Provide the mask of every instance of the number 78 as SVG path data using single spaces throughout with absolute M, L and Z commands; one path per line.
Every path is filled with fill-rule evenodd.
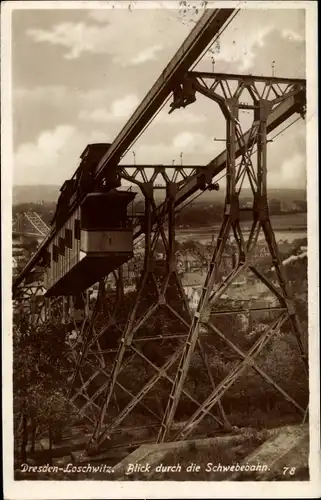
M 296 467 L 283 467 L 283 475 L 287 474 L 294 475 L 295 473 Z

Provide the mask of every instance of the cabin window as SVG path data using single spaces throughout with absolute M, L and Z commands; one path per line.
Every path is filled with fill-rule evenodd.
M 80 240 L 81 234 L 81 228 L 80 221 L 79 219 L 75 219 L 74 226 L 74 233 L 75 239 Z
M 72 230 L 70 229 L 65 229 L 65 244 L 67 248 L 72 249 Z
M 43 263 L 45 267 L 50 268 L 51 262 L 51 255 L 49 251 L 44 251 L 43 256 Z
M 59 255 L 58 246 L 54 244 L 53 247 L 52 251 L 53 261 L 57 263 L 58 263 Z
M 81 228 L 89 230 L 97 230 L 120 229 L 127 227 L 127 206 L 120 203 L 117 197 L 110 199 L 103 195 L 101 196 L 97 196 L 89 197 L 83 205 L 81 209 Z
M 65 242 L 64 238 L 60 237 L 59 238 L 59 242 L 58 249 L 59 247 L 59 252 L 63 257 L 65 253 Z

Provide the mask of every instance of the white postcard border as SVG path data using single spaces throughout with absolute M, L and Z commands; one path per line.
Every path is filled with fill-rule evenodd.
M 310 482 L 230 482 L 158 482 L 141 481 L 137 482 L 95 481 L 13 481 L 12 346 L 11 260 L 12 202 L 12 170 L 13 166 L 11 84 L 11 11 L 17 9 L 81 9 L 118 8 L 127 9 L 129 5 L 133 8 L 178 8 L 179 1 L 138 1 L 134 2 L 122 1 L 106 2 L 88 1 L 8 1 L 1 4 L 1 108 L 1 126 L 2 138 L 1 145 L 2 167 L 1 171 L 2 189 L 2 310 L 3 442 L 4 499 L 12 500 L 54 499 L 101 498 L 257 498 L 301 498 L 318 496 L 321 492 L 319 370 L 320 364 L 318 274 L 319 265 L 318 196 L 318 141 L 317 126 L 318 122 L 317 107 L 317 3 L 312 1 L 262 1 L 240 2 L 231 1 L 207 2 L 207 8 L 226 7 L 253 9 L 297 9 L 301 8 L 306 10 L 307 95 L 307 182 L 308 216 L 308 269 L 309 315 L 310 401 Z M 200 6 L 202 2 L 192 1 L 188 4 Z

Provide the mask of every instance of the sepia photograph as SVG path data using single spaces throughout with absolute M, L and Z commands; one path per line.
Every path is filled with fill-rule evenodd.
M 317 11 L 316 2 L 214 2 L 199 1 L 7 2 L 2 6 L 1 27 L 2 160 L 3 376 L 4 479 L 6 499 L 67 498 L 149 498 L 256 497 L 303 498 L 320 494 L 319 312 L 318 307 Z

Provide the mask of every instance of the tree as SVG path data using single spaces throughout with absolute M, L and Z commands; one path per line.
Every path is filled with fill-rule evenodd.
M 69 368 L 66 355 L 68 347 L 65 341 L 65 329 L 63 325 L 57 326 L 48 323 L 35 328 L 30 328 L 22 332 L 17 321 L 15 324 L 13 342 L 13 377 L 14 399 L 14 412 L 16 436 L 21 429 L 21 436 L 19 454 L 21 460 L 25 461 L 27 457 L 27 447 L 30 429 L 31 431 L 31 451 L 34 451 L 36 434 L 37 430 L 48 430 L 49 436 L 49 449 L 51 449 L 53 441 L 58 440 L 63 424 L 69 419 L 69 411 L 64 371 Z

